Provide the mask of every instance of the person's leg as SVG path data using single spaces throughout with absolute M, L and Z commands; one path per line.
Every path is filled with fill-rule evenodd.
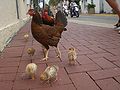
M 120 27 L 120 7 L 117 2 L 116 0 L 106 0 L 111 7 L 115 10 L 119 17 L 119 20 L 118 23 L 114 26 L 119 27 Z
M 119 17 L 120 19 L 120 7 L 117 2 L 116 0 L 106 0 L 111 7 L 115 10 Z

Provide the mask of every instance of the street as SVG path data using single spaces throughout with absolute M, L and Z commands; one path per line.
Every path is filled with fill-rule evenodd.
M 78 18 L 69 18 L 68 20 L 67 31 L 64 31 L 61 38 L 59 44 L 62 57 L 57 59 L 55 49 L 51 48 L 50 49 L 49 57 L 47 61 L 41 61 L 42 57 L 43 59 L 43 54 L 41 45 L 32 37 L 30 30 L 31 23 L 30 22 L 28 23 L 22 28 L 20 30 L 8 45 L 3 51 L 1 54 L 0 63 L 0 88 L 3 90 L 120 90 L 120 35 L 115 31 L 111 28 L 111 27 L 115 21 L 116 23 L 117 17 L 105 16 L 107 17 L 101 16 L 81 16 Z M 30 63 L 30 58 L 26 51 L 28 47 L 33 47 L 36 51 L 34 56 L 33 57 L 33 63 L 36 63 L 38 67 L 35 80 L 26 79 L 22 79 L 25 72 L 25 69 L 26 65 Z M 59 68 L 57 79 L 57 81 L 49 84 L 47 83 L 43 83 L 40 79 L 40 74 L 44 71 L 46 67 L 51 65 L 57 65 Z M 75 65 L 72 66 L 67 63 L 69 63 L 68 54 L 68 49 L 73 46 L 76 50 L 77 54 L 77 58 L 75 62 Z M 27 32 L 30 36 L 28 41 L 26 43 L 23 37 Z M 103 25 L 98 27 L 98 24 Z
M 94 26 L 99 26 L 113 28 L 114 24 L 116 24 L 118 20 L 118 17 L 116 15 L 104 14 L 98 14 L 86 15 L 82 14 L 82 16 L 81 14 L 79 18 L 73 17 L 72 19 L 70 16 L 68 17 L 69 21 L 76 22 L 76 21 L 80 23 L 80 24 L 84 24 L 91 25 L 93 23 Z

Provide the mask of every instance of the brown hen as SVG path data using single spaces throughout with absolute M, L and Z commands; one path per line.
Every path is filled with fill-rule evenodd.
M 31 26 L 31 30 L 32 34 L 35 39 L 36 40 L 44 46 L 46 50 L 45 51 L 45 58 L 44 56 L 43 60 L 47 60 L 48 58 L 49 45 L 50 46 L 52 46 L 57 48 L 57 56 L 60 57 L 61 57 L 61 55 L 58 45 L 59 41 L 61 37 L 62 32 L 67 29 L 65 28 L 67 24 L 67 19 L 64 14 L 60 11 L 59 10 L 56 14 L 55 25 L 53 26 L 51 26 L 43 24 L 43 22 L 41 16 L 38 12 L 33 9 L 30 9 L 28 12 L 29 15 L 34 16 L 32 17 Z

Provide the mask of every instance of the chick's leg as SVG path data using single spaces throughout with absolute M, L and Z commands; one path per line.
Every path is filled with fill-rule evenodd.
M 45 50 L 46 50 L 44 46 L 42 44 L 41 48 L 42 46 L 42 51 L 45 58 Z
M 41 60 L 47 60 L 48 58 L 48 54 L 49 50 L 45 49 L 44 51 L 45 53 L 45 57 Z
M 61 53 L 59 47 L 56 48 L 57 57 L 60 58 L 61 58 Z
M 35 80 L 35 74 L 31 74 L 32 81 L 33 80 Z

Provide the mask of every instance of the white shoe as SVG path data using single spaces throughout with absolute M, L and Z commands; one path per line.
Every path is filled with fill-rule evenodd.
M 120 31 L 120 27 L 114 27 L 114 29 L 118 31 L 119 29 Z
M 120 30 L 119 29 L 118 34 L 120 34 Z
M 118 24 L 113 25 L 116 27 L 113 29 L 118 30 L 120 29 L 120 18 L 117 23 Z

